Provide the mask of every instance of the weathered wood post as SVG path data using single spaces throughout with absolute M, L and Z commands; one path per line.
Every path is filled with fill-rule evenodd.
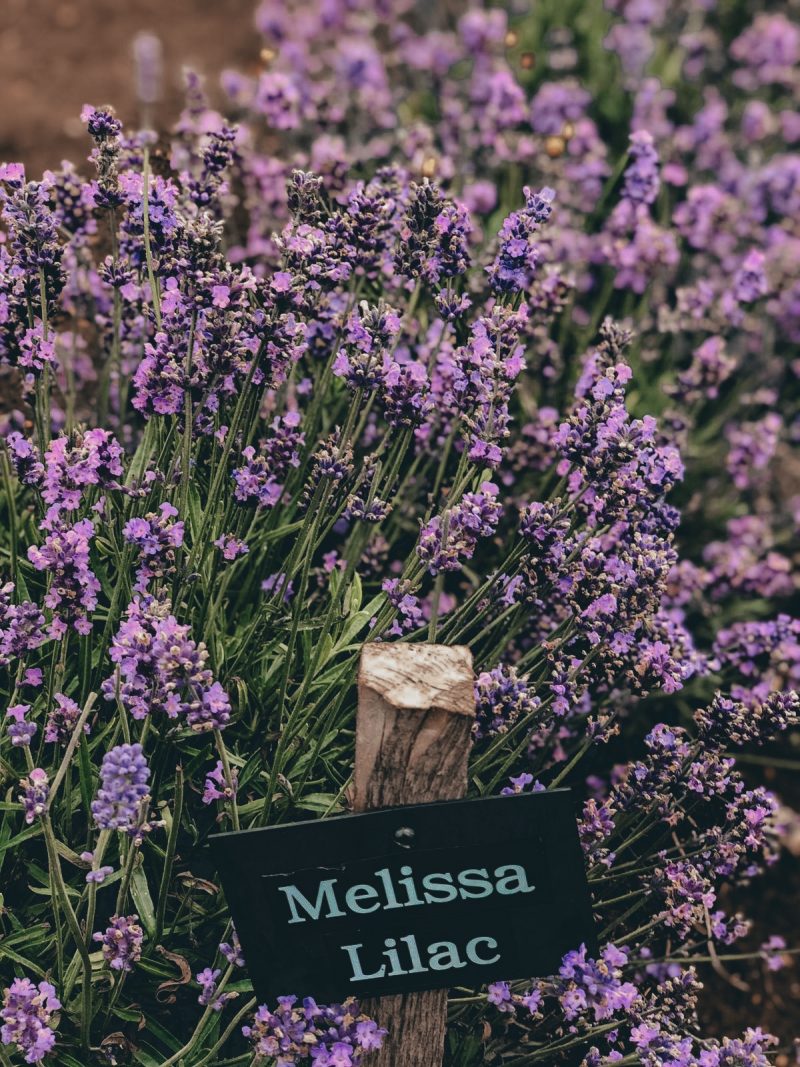
M 366 644 L 360 661 L 354 785 L 354 809 L 359 812 L 406 804 L 425 803 L 463 798 L 467 787 L 467 764 L 475 707 L 471 653 L 466 647 L 425 644 Z M 420 993 L 386 996 L 363 1006 L 390 1031 L 383 1049 L 370 1060 L 372 1067 L 438 1067 L 442 1063 L 446 1029 L 447 989 Z

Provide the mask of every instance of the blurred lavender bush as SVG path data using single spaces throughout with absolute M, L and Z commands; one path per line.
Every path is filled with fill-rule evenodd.
M 720 967 L 749 924 L 718 906 L 720 886 L 750 880 L 778 854 L 777 800 L 742 780 L 730 750 L 767 743 L 797 723 L 800 622 L 792 612 L 797 566 L 800 294 L 799 24 L 743 3 L 511 3 L 505 7 L 266 1 L 255 14 L 264 42 L 260 75 L 224 74 L 225 114 L 211 107 L 197 74 L 187 74 L 187 105 L 170 137 L 123 130 L 110 108 L 85 108 L 93 165 L 29 180 L 18 164 L 3 165 L 0 304 L 3 404 L 0 662 L 2 693 L 2 1063 L 189 1065 L 260 1064 L 356 1067 L 385 1033 L 354 1004 L 320 1006 L 293 989 L 276 1005 L 258 1005 L 203 844 L 211 831 L 333 814 L 347 809 L 358 649 L 365 640 L 429 640 L 470 645 L 480 672 L 471 781 L 475 795 L 574 785 L 584 801 L 580 824 L 602 948 L 597 961 L 578 948 L 550 978 L 453 992 L 448 1064 L 643 1064 L 647 1067 L 766 1065 L 774 1040 L 756 1028 L 720 1043 L 698 1032 L 695 1011 L 704 967 Z M 152 106 L 161 54 L 152 39 L 139 44 L 142 104 Z M 764 966 L 780 969 L 788 946 L 764 931 Z

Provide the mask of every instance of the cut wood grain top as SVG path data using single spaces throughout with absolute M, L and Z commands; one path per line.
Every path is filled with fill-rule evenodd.
M 371 690 L 394 708 L 401 710 L 427 710 L 436 708 L 472 717 L 476 713 L 473 685 L 472 655 L 468 647 L 424 644 L 386 643 L 366 644 L 362 651 L 358 682 L 360 688 Z

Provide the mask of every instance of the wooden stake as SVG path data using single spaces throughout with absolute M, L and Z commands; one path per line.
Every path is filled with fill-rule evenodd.
M 467 764 L 475 707 L 471 652 L 465 647 L 428 644 L 365 644 L 360 663 L 354 782 L 354 807 L 356 811 L 463 798 L 467 787 Z M 390 1031 L 382 1050 L 370 1058 L 371 1067 L 438 1067 L 443 1060 L 447 1012 L 447 990 L 389 996 L 364 1003 L 364 1009 Z

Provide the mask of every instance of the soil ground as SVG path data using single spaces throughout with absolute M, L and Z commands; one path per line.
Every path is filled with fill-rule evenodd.
M 137 124 L 139 119 L 130 42 L 143 29 L 158 34 L 163 46 L 164 94 L 153 118 L 162 129 L 174 122 L 181 105 L 180 69 L 187 64 L 207 75 L 213 97 L 220 71 L 227 67 L 249 70 L 257 65 L 260 43 L 253 26 L 254 0 L 0 0 L 0 69 L 4 80 L 0 108 L 0 160 L 22 160 L 31 176 L 37 177 L 43 169 L 57 166 L 66 158 L 80 163 L 91 148 L 78 115 L 84 103 L 113 104 L 123 122 Z M 790 965 L 778 974 L 767 974 L 762 964 L 729 964 L 738 984 L 708 970 L 701 1011 L 704 1028 L 712 1034 L 736 1034 L 749 1025 L 758 1025 L 779 1035 L 785 1049 L 800 1032 L 800 970 L 793 956 Z M 746 947 L 755 949 L 771 934 L 781 934 L 791 946 L 799 943 L 800 857 L 787 853 L 766 876 L 722 902 L 727 910 L 741 910 L 754 920 L 754 932 Z M 779 779 L 768 771 L 749 775 L 754 782 L 764 780 L 800 810 L 800 776 L 784 772 Z M 796 1060 L 786 1052 L 778 1060 L 782 1067 Z
M 3 83 L 0 98 L 0 160 L 22 160 L 33 178 L 44 169 L 58 166 L 64 158 L 81 162 L 91 148 L 79 116 L 83 103 L 112 104 L 123 122 L 139 125 L 131 42 L 140 31 L 154 32 L 163 43 L 164 97 L 154 116 L 161 126 L 174 122 L 181 105 L 181 70 L 186 64 L 208 75 L 208 84 L 213 93 L 222 68 L 248 69 L 258 60 L 259 38 L 253 26 L 254 0 L 0 0 L 0 69 Z

